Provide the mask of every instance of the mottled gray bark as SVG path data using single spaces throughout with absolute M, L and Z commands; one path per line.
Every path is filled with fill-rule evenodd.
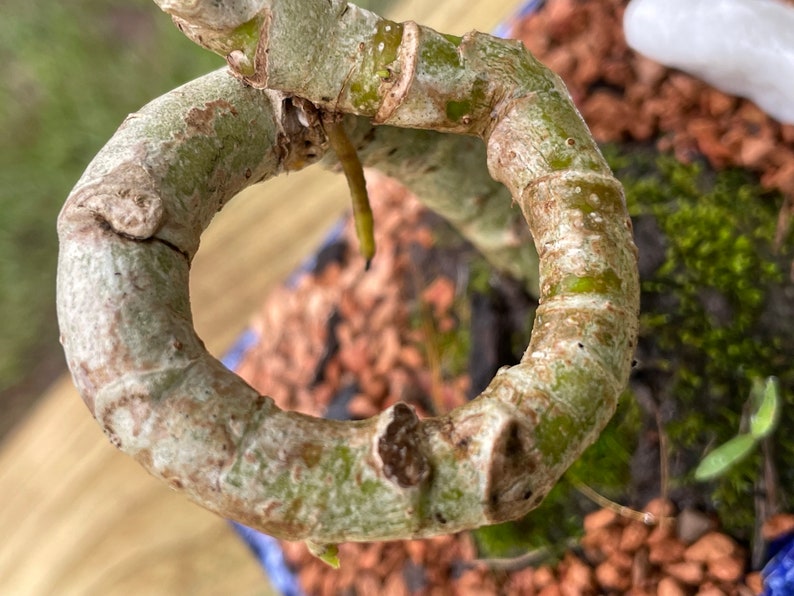
M 536 506 L 574 459 L 600 434 L 626 382 L 637 332 L 638 292 L 635 250 L 620 184 L 614 179 L 560 81 L 517 44 L 476 33 L 457 39 L 408 23 L 392 23 L 337 1 L 294 0 L 266 2 L 161 2 L 191 37 L 224 53 L 243 82 L 223 72 L 214 73 L 163 96 L 129 118 L 91 164 L 68 199 L 59 220 L 58 314 L 69 365 L 84 400 L 111 441 L 156 475 L 211 510 L 279 537 L 327 542 L 431 536 L 516 518 Z M 367 162 L 407 181 L 422 194 L 443 187 L 434 204 L 464 230 L 480 228 L 491 212 L 476 205 L 479 196 L 496 211 L 495 224 L 511 226 L 478 243 L 491 257 L 523 235 L 512 231 L 510 200 L 476 174 L 468 174 L 477 187 L 455 194 L 451 181 L 459 174 L 412 167 L 418 156 L 401 147 L 422 138 L 446 171 L 441 155 L 461 150 L 464 171 L 483 146 L 489 172 L 506 187 L 528 222 L 539 255 L 539 306 L 530 345 L 519 365 L 501 370 L 479 398 L 444 417 L 419 420 L 411 407 L 399 403 L 371 420 L 342 423 L 282 411 L 210 357 L 192 328 L 187 275 L 203 229 L 220 208 L 246 185 L 310 163 L 323 153 L 326 142 L 317 109 L 360 115 L 347 123 Z M 404 126 L 479 136 L 483 140 L 450 141 L 434 133 L 403 131 Z M 528 241 L 521 241 L 517 254 L 532 255 Z M 367 120 L 393 128 L 371 130 Z

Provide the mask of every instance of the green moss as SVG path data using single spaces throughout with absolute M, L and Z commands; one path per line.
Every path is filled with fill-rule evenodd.
M 393 21 L 383 20 L 378 22 L 375 32 L 370 40 L 365 44 L 361 68 L 350 82 L 349 88 L 351 97 L 357 108 L 364 111 L 376 111 L 380 103 L 380 95 L 379 91 L 382 80 L 391 77 L 391 68 L 397 57 L 397 53 L 402 39 L 403 29 L 402 25 Z
M 386 67 L 397 59 L 398 50 L 402 40 L 403 30 L 403 25 L 392 21 L 383 20 L 378 22 L 375 34 L 373 38 L 374 52 L 375 61 L 382 67 Z
M 548 162 L 552 170 L 564 170 L 570 168 L 573 161 L 573 155 L 561 152 L 557 152 L 552 154 Z
M 471 101 L 467 100 L 461 101 L 449 101 L 446 105 L 446 114 L 448 118 L 454 122 L 458 122 L 466 115 L 471 113 L 472 108 Z
M 663 263 L 650 278 L 643 279 L 643 307 L 640 330 L 646 341 L 653 341 L 661 352 L 659 361 L 645 364 L 670 375 L 673 406 L 678 413 L 666 427 L 674 460 L 687 462 L 686 469 L 677 474 L 676 484 L 692 486 L 691 473 L 710 443 L 721 444 L 736 433 L 753 379 L 770 375 L 781 376 L 784 397 L 794 390 L 794 377 L 783 347 L 789 344 L 787 322 L 772 326 L 763 319 L 771 294 L 785 285 L 786 267 L 793 255 L 791 239 L 776 251 L 773 246 L 781 196 L 763 191 L 745 171 L 710 172 L 699 164 L 683 165 L 673 159 L 639 150 L 627 155 L 609 147 L 606 153 L 626 189 L 628 207 L 633 216 L 654 218 L 667 243 Z M 750 458 L 713 484 L 695 488 L 709 494 L 724 524 L 737 535 L 750 535 L 754 515 L 751 480 L 758 474 L 759 460 Z M 786 463 L 794 454 L 794 446 L 786 443 L 794 430 L 794 415 L 781 420 L 779 458 L 783 498 L 794 497 L 794 476 Z
M 576 440 L 581 434 L 581 426 L 568 415 L 552 412 L 551 415 L 543 416 L 536 427 L 535 442 L 538 449 L 543 455 L 543 460 L 547 462 L 549 467 L 555 465 L 561 460 L 563 451 L 567 450 L 571 440 Z
M 620 292 L 621 285 L 621 280 L 614 271 L 610 269 L 597 276 L 577 276 L 571 275 L 564 278 L 549 291 L 549 298 L 561 294 L 570 293 L 581 294 L 587 293 L 610 294 L 616 294 Z
M 460 46 L 462 42 L 463 37 L 450 34 L 442 34 L 444 33 L 440 34 L 448 41 L 456 46 Z
M 456 502 L 460 501 L 463 496 L 463 492 L 459 489 L 455 488 L 452 488 L 443 492 L 441 496 L 444 501 L 452 502 Z
M 252 76 L 255 72 L 255 66 L 256 50 L 259 43 L 261 31 L 264 19 L 263 15 L 256 15 L 254 18 L 234 29 L 229 36 L 216 46 L 211 49 L 224 58 L 232 51 L 242 51 L 247 60 L 237 64 L 241 74 L 248 76 Z
M 352 82 L 350 86 L 350 94 L 353 101 L 357 108 L 363 111 L 373 111 L 378 107 L 380 99 L 377 89 L 377 85 L 367 84 L 359 80 Z M 376 78 L 379 78 L 376 73 Z
M 429 71 L 444 70 L 452 70 L 461 68 L 461 60 L 456 43 L 451 43 L 442 36 L 430 36 L 424 40 L 420 52 L 420 63 L 423 68 Z

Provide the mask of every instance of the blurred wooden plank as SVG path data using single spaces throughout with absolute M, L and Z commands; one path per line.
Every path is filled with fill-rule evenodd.
M 212 353 L 219 355 L 229 348 L 247 324 L 250 316 L 261 303 L 268 290 L 281 281 L 321 244 L 330 227 L 349 206 L 349 197 L 344 177 L 315 167 L 249 188 L 234 199 L 213 222 L 202 238 L 202 243 L 191 269 L 191 298 L 196 329 Z
M 223 519 L 195 506 L 148 475 L 136 463 L 112 448 L 91 418 L 67 377 L 53 386 L 34 411 L 0 447 L 0 594 L 26 595 L 73 594 L 269 594 L 273 593 L 257 564 Z M 219 356 L 232 344 L 268 291 L 298 265 L 318 243 L 349 202 L 343 179 L 314 168 L 257 186 L 237 198 L 218 216 L 202 239 L 202 246 L 192 268 L 191 288 L 196 328 L 211 351 Z M 397 20 L 411 19 L 444 32 L 459 34 L 475 28 L 487 31 L 508 14 L 514 3 L 503 0 L 475 3 L 459 0 L 432 3 L 421 0 L 406 0 L 397 4 L 389 15 Z
M 439 32 L 460 35 L 475 29 L 482 32 L 491 32 L 523 3 L 516 0 L 489 0 L 485 1 L 447 0 L 432 1 L 426 0 L 402 0 L 385 12 L 389 18 L 398 21 L 412 20 L 420 24 L 430 26 Z
M 25 423 L 0 452 L 0 486 L 4 487 L 0 512 L 0 594 L 211 594 L 216 593 L 272 594 L 264 575 L 248 551 L 224 521 L 184 499 L 147 474 L 135 461 L 111 448 L 79 398 L 68 378 L 58 382 Z

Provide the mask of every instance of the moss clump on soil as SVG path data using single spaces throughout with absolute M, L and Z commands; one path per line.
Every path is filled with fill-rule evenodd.
M 782 196 L 763 190 L 749 173 L 737 169 L 713 173 L 700 164 L 683 165 L 669 156 L 658 156 L 647 150 L 627 152 L 609 148 L 606 153 L 626 189 L 629 212 L 644 231 L 656 228 L 660 233 L 659 253 L 644 263 L 642 292 L 641 336 L 645 351 L 640 367 L 656 377 L 655 401 L 664 415 L 670 449 L 672 488 L 687 488 L 704 506 L 713 505 L 725 528 L 740 537 L 750 537 L 755 519 L 753 491 L 761 469 L 759 452 L 712 484 L 696 485 L 691 474 L 705 452 L 735 435 L 739 429 L 753 380 L 771 375 L 779 376 L 784 402 L 791 401 L 794 378 L 787 355 L 791 352 L 789 306 L 784 306 L 793 286 L 787 275 L 793 253 L 791 238 L 775 247 L 775 234 Z M 794 415 L 787 413 L 774 437 L 782 497 L 794 494 L 794 477 L 786 463 L 794 454 L 794 445 L 787 441 L 794 430 Z M 641 252 L 644 238 L 638 237 Z

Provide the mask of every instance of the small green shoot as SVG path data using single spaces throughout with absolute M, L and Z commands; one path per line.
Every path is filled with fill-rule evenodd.
M 764 381 L 758 380 L 754 382 L 750 397 L 753 412 L 750 416 L 750 433 L 741 433 L 715 449 L 702 460 L 695 472 L 695 478 L 699 481 L 707 481 L 721 476 L 730 468 L 744 459 L 754 450 L 758 442 L 769 436 L 776 426 L 779 416 L 780 399 L 778 383 L 776 377 L 769 377 Z
M 776 426 L 780 415 L 780 404 L 779 385 L 778 380 L 774 377 L 768 377 L 763 385 L 761 381 L 757 380 L 754 384 L 752 394 L 754 398 L 755 413 L 750 417 L 750 434 L 757 440 L 761 440 L 770 434 Z
M 363 169 L 355 148 L 346 133 L 343 125 L 336 114 L 326 114 L 323 118 L 323 125 L 330 144 L 337 156 L 347 180 L 351 196 L 355 229 L 360 245 L 360 250 L 366 261 L 365 268 L 368 270 L 376 249 L 375 245 L 373 216 L 369 201 Z
M 739 434 L 710 452 L 701 462 L 695 472 L 695 478 L 700 481 L 707 481 L 722 475 L 730 468 L 750 454 L 755 447 L 756 441 L 752 435 L 748 434 Z
M 338 545 L 334 544 L 322 544 L 307 540 L 306 545 L 311 554 L 336 570 L 340 567 L 340 563 L 338 555 Z

